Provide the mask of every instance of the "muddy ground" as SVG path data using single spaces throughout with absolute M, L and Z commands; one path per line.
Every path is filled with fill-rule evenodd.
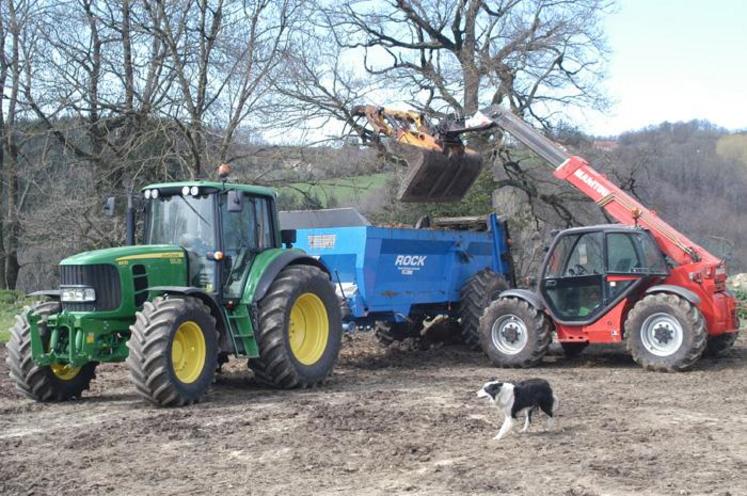
M 86 399 L 64 404 L 37 404 L 17 396 L 7 377 L 2 346 L 0 354 L 0 494 L 120 494 L 125 495 L 238 494 L 371 494 L 486 494 L 583 496 L 604 495 L 747 495 L 747 339 L 743 336 L 728 356 L 719 360 L 704 359 L 693 372 L 676 375 L 641 371 L 620 349 L 591 349 L 573 361 L 549 355 L 542 367 L 526 371 L 493 369 L 482 355 L 454 345 L 426 351 L 381 350 L 367 334 L 346 341 L 337 371 L 325 387 L 307 391 L 274 391 L 252 385 L 242 363 L 237 362 L 220 378 L 203 404 L 181 409 L 160 409 L 142 403 L 133 393 L 123 366 L 102 366 Z M 534 424 L 529 434 L 512 433 L 497 444 L 492 438 L 500 426 L 500 417 L 475 397 L 475 389 L 492 376 L 512 381 L 532 376 L 549 378 L 561 399 L 558 429 L 545 433 L 543 420 Z

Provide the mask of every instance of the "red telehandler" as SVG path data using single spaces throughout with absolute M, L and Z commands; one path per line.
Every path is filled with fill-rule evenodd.
M 554 167 L 554 176 L 572 184 L 620 223 L 567 229 L 558 233 L 552 242 L 542 267 L 537 290 L 513 289 L 505 291 L 486 308 L 480 321 L 481 346 L 495 365 L 503 367 L 528 367 L 537 364 L 548 350 L 554 330 L 567 355 L 575 355 L 591 343 L 624 343 L 634 360 L 646 369 L 662 371 L 680 371 L 689 368 L 705 353 L 717 355 L 730 348 L 736 340 L 739 326 L 735 299 L 726 289 L 727 276 L 725 263 L 683 235 L 591 167 L 584 159 L 571 155 L 516 116 L 498 106 L 489 107 L 460 125 L 429 127 L 423 115 L 369 106 L 356 108 L 356 114 L 364 116 L 379 134 L 387 135 L 400 152 L 404 148 L 411 169 L 399 193 L 404 201 L 447 201 L 464 194 L 479 173 L 481 166 L 472 151 L 464 147 L 459 135 L 496 127 L 510 134 Z

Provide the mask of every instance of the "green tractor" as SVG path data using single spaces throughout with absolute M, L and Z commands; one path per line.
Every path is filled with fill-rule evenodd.
M 246 357 L 257 381 L 278 388 L 310 387 L 319 384 L 330 374 L 338 356 L 342 331 L 339 305 L 328 269 L 316 259 L 293 247 L 296 231 L 280 231 L 273 190 L 265 188 L 224 182 L 159 183 L 143 188 L 144 206 L 143 244 L 134 246 L 134 208 L 128 207 L 128 246 L 79 253 L 60 262 L 60 289 L 32 293 L 46 298 L 17 316 L 7 348 L 7 361 L 13 381 L 23 394 L 38 401 L 62 401 L 77 397 L 88 388 L 99 362 L 126 362 L 138 395 L 160 406 L 181 406 L 198 402 L 212 383 L 216 371 L 231 355 Z

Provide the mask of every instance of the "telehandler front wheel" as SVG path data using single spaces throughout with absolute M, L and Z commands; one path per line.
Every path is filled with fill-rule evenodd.
M 249 366 L 254 372 L 257 382 L 280 388 L 311 387 L 321 383 L 331 372 L 337 360 L 342 338 L 340 307 L 332 285 L 326 274 L 317 267 L 305 265 L 292 265 L 282 270 L 259 303 L 258 328 L 255 334 L 259 349 L 259 357 L 249 361 Z
M 32 357 L 29 323 L 25 312 L 16 316 L 16 323 L 10 330 L 10 339 L 7 345 L 7 352 L 6 363 L 9 369 L 11 378 L 14 382 L 17 389 L 26 396 L 37 401 L 45 402 L 52 401 L 62 401 L 81 397 L 82 391 L 89 389 L 90 382 L 95 376 L 96 363 L 92 362 L 80 367 L 74 367 L 64 364 L 56 364 L 49 366 L 37 366 Z M 56 302 L 41 302 L 31 306 L 32 313 L 40 317 L 38 324 L 43 344 L 47 348 L 49 340 L 49 334 L 46 328 L 46 322 L 48 317 L 60 311 L 60 304 Z
M 525 301 L 517 298 L 500 298 L 489 305 L 480 320 L 480 332 L 482 349 L 496 366 L 501 367 L 522 368 L 534 366 L 540 362 L 547 351 L 552 339 L 551 326 L 543 312 L 535 308 Z
M 702 356 L 707 344 L 707 336 L 704 317 L 697 308 L 682 297 L 673 294 L 659 293 L 648 295 L 636 303 L 628 315 L 624 325 L 625 331 L 624 337 L 627 349 L 637 363 L 645 369 L 666 372 L 682 371 L 688 369 Z
M 129 351 L 127 362 L 131 379 L 141 397 L 159 406 L 183 406 L 198 402 L 207 391 L 212 382 L 217 365 L 218 352 L 216 323 L 208 306 L 196 298 L 157 297 L 153 302 L 145 302 L 142 311 L 136 313 L 136 323 L 130 326 L 131 336 L 127 344 Z

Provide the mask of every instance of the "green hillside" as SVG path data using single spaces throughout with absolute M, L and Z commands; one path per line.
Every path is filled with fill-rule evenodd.
M 15 315 L 22 310 L 24 306 L 30 304 L 31 300 L 19 292 L 4 290 L 0 290 L 0 343 L 8 342 L 9 337 L 9 329 L 13 324 L 15 319 Z
M 391 174 L 385 173 L 374 174 L 322 180 L 313 183 L 305 182 L 293 183 L 279 189 L 281 196 L 291 203 L 301 203 L 305 199 L 312 198 L 319 201 L 321 207 L 330 207 L 342 204 L 352 204 L 359 201 L 367 196 L 373 191 L 384 187 Z

